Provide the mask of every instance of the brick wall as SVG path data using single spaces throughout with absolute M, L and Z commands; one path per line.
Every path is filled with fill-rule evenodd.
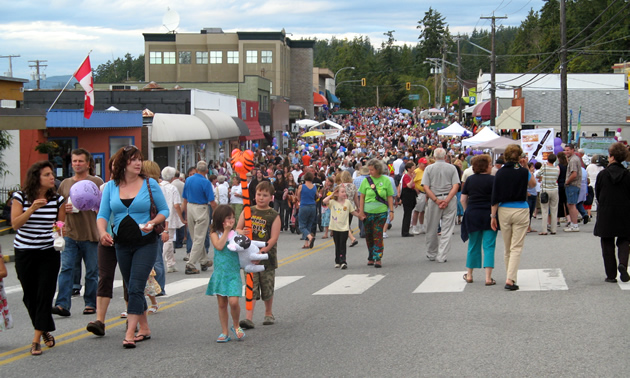
M 308 114 L 308 118 L 312 118 L 314 114 L 312 73 L 313 69 L 313 48 L 301 48 L 291 47 L 291 54 L 290 105 L 298 105 L 303 107 Z

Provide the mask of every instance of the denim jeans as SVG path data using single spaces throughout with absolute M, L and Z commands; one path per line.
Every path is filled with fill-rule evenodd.
M 316 213 L 317 211 L 315 205 L 307 205 L 305 206 L 300 206 L 299 217 L 299 226 L 302 233 L 302 240 L 308 240 L 307 236 L 312 233 L 312 228 L 315 223 L 317 215 Z
M 165 293 L 165 266 L 164 262 L 163 253 L 162 254 L 164 244 L 161 238 L 162 237 L 158 237 L 157 244 L 157 253 L 155 262 L 154 267 L 156 274 L 155 278 L 162 290 L 162 293 Z
M 55 306 L 59 306 L 67 310 L 71 308 L 71 301 L 74 279 L 76 261 L 82 259 L 85 263 L 85 286 L 84 297 L 85 307 L 96 308 L 96 294 L 98 283 L 98 243 L 87 241 L 77 241 L 65 236 L 65 248 L 61 255 L 61 270 L 58 277 L 58 293 Z
M 158 245 L 157 241 L 150 244 L 140 246 L 136 246 L 116 243 L 116 253 L 120 270 L 128 292 L 128 303 L 127 310 L 128 314 L 141 315 L 147 310 L 147 305 L 144 292 L 149 275 L 155 263 Z
M 176 232 L 176 240 L 174 243 L 174 248 L 183 248 L 183 241 L 186 235 L 186 231 L 187 229 L 185 225 L 175 230 L 177 231 Z

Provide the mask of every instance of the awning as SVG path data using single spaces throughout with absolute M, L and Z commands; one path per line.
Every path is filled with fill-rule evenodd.
M 195 115 L 205 123 L 209 130 L 211 137 L 210 139 L 217 140 L 229 139 L 237 137 L 241 135 L 240 131 L 235 121 L 227 114 L 219 111 L 209 110 L 205 110 L 195 109 Z
M 39 110 L 33 109 L 24 109 L 0 108 L 0 130 L 29 130 L 46 129 L 46 111 L 43 109 Z
M 486 101 L 479 103 L 474 109 L 472 115 L 474 117 L 481 117 L 482 120 L 486 120 L 490 119 L 491 103 L 490 101 Z
M 330 104 L 331 103 L 336 104 L 340 104 L 340 100 L 339 99 L 336 95 L 332 93 L 328 90 L 326 90 L 326 96 Z
M 265 137 L 262 131 L 262 129 L 259 122 L 254 120 L 246 120 L 244 122 L 248 128 L 249 134 L 246 136 L 242 136 L 239 138 L 241 141 L 250 140 L 257 140 L 264 139 Z
M 313 92 L 314 107 L 315 106 L 319 106 L 328 105 L 328 100 L 322 95 L 316 92 Z
M 497 129 L 521 129 L 521 106 L 514 106 L 507 109 L 498 117 L 496 121 L 496 125 Z
M 250 135 L 250 131 L 246 123 L 241 119 L 237 117 L 232 117 L 232 118 L 241 132 L 240 137 L 241 138 L 245 137 Z
M 157 145 L 178 145 L 192 143 L 201 140 L 211 140 L 212 138 L 209 129 L 201 119 L 195 116 L 190 115 L 155 113 L 153 120 L 153 124 L 151 137 L 151 141 Z

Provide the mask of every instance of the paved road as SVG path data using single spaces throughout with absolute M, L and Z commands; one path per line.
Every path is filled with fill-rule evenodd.
M 332 240 L 317 239 L 314 250 L 302 250 L 297 235 L 284 233 L 280 237 L 278 280 L 274 308 L 277 324 L 262 326 L 262 302 L 255 315 L 256 328 L 248 331 L 246 341 L 221 344 L 214 342 L 220 331 L 215 298 L 203 295 L 210 272 L 195 276 L 183 275 L 182 250 L 176 254 L 181 272 L 167 275 L 167 297 L 160 297 L 162 309 L 150 318 L 153 337 L 133 350 L 123 350 L 124 321 L 117 316 L 124 308 L 121 287 L 117 288 L 108 314 L 107 335 L 100 339 L 86 332 L 83 327 L 94 317 L 81 315 L 82 299 L 74 298 L 71 318 L 56 318 L 58 346 L 39 357 L 31 357 L 28 353 L 32 329 L 23 305 L 12 263 L 8 264 L 10 277 L 4 281 L 12 291 L 7 297 L 16 321 L 15 328 L 0 334 L 0 377 L 43 376 L 131 377 L 236 376 L 386 376 L 626 376 L 627 364 L 624 355 L 629 343 L 624 336 L 630 322 L 628 318 L 630 285 L 605 283 L 598 238 L 592 236 L 592 223 L 582 227 L 581 233 L 560 233 L 554 236 L 527 235 L 522 259 L 519 283 L 524 290 L 509 293 L 503 289 L 505 273 L 501 235 L 498 239 L 494 275 L 499 285 L 486 288 L 481 271 L 470 285 L 463 281 L 466 245 L 462 243 L 457 229 L 447 264 L 439 264 L 425 259 L 424 235 L 408 238 L 399 237 L 402 211 L 398 209 L 396 224 L 386 242 L 383 268 L 379 270 L 366 266 L 366 249 L 363 241 L 356 247 L 349 249 L 349 270 L 334 269 Z

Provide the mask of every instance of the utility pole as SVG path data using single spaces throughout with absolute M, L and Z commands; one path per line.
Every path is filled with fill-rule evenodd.
M 8 58 L 9 62 L 9 70 L 7 73 L 7 77 L 13 77 L 12 66 L 12 58 L 19 57 L 21 56 L 19 55 L 9 55 L 5 56 L 0 56 L 0 58 Z
M 443 55 L 442 54 L 441 71 L 441 89 L 440 104 L 445 99 L 446 91 L 446 77 L 445 79 L 446 71 L 446 55 L 447 49 L 446 38 L 443 39 L 442 51 Z M 448 104 L 445 103 L 445 115 L 448 115 Z
M 40 68 L 47 67 L 47 65 L 43 64 L 41 64 L 47 62 L 47 60 L 30 60 L 29 63 L 35 63 L 31 65 L 29 65 L 29 67 L 34 68 L 36 68 L 36 72 L 37 88 L 39 91 L 40 87 L 40 82 L 42 75 L 40 75 Z
M 560 24 L 561 46 L 560 54 L 561 62 L 560 72 L 561 82 L 561 117 L 560 121 L 561 131 L 561 138 L 563 142 L 571 142 L 567 140 L 568 136 L 568 111 L 567 68 L 567 57 L 566 24 L 566 15 L 565 0 L 560 0 Z
M 491 88 L 490 86 L 491 103 L 490 126 L 494 127 L 496 120 L 495 121 L 497 111 L 496 106 L 496 62 L 495 39 L 495 23 L 496 19 L 507 19 L 507 16 L 499 17 L 494 16 L 494 12 L 491 17 L 480 17 L 480 19 L 492 19 L 491 42 Z
M 379 105 L 379 86 L 376 86 L 376 107 L 380 106 Z
M 458 36 L 456 39 L 457 43 L 457 63 L 458 71 L 457 75 L 458 91 L 458 122 L 462 122 L 462 99 L 463 85 L 461 71 L 461 60 L 460 45 L 461 37 Z

